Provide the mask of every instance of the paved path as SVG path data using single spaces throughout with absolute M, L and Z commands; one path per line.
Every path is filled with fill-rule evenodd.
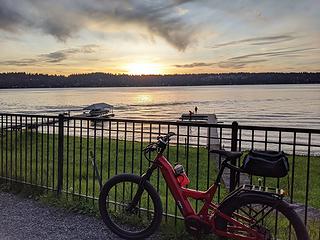
M 53 239 L 57 240 L 70 239 L 102 239 L 120 239 L 110 232 L 101 221 L 96 218 L 74 213 L 66 212 L 60 209 L 50 207 L 30 199 L 21 198 L 13 194 L 0 192 L 0 240 L 16 240 Z

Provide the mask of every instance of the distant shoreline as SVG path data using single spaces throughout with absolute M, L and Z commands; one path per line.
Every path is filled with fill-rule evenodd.
M 260 85 L 283 84 L 320 84 L 320 72 L 311 73 L 304 72 L 300 73 L 233 73 L 211 74 L 186 74 L 164 75 L 132 75 L 120 74 L 100 73 L 76 74 L 67 76 L 57 75 L 38 74 L 18 73 L 0 73 L 0 89 L 12 89 L 35 88 L 81 88 L 85 87 L 89 88 L 110 87 L 145 87 L 188 86 L 210 86 L 233 85 Z
M 66 88 L 64 89 L 79 88 L 128 88 L 145 88 L 170 87 L 196 87 L 215 86 L 252 86 L 257 85 L 255 86 L 268 85 L 312 85 L 316 84 L 316 85 L 320 84 L 320 83 L 277 83 L 279 84 L 271 83 L 268 84 L 264 83 L 259 83 L 255 84 L 220 84 L 200 85 L 174 85 L 144 86 L 98 86 L 100 87 L 94 86 L 81 86 L 55 87 L 16 87 L 4 88 L 0 88 L 0 90 L 11 89 L 61 89 Z

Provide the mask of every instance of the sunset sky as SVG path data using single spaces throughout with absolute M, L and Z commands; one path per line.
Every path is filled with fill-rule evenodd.
M 320 71 L 320 0 L 233 0 L 228 1 L 200 0 L 196 1 L 170 0 L 61 0 L 0 0 L 0 72 L 22 71 L 35 73 L 64 74 L 91 72 L 101 72 L 141 74 L 206 73 L 233 72 L 264 72 L 268 71 L 285 72 Z

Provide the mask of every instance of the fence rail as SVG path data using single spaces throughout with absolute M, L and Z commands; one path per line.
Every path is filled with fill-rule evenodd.
M 99 194 L 98 174 L 104 182 L 109 178 L 118 173 L 127 172 L 141 175 L 148 166 L 148 162 L 144 160 L 142 150 L 147 144 L 155 140 L 158 135 L 165 134 L 171 131 L 176 133 L 176 137 L 170 144 L 166 152 L 167 157 L 171 163 L 179 162 L 184 165 L 191 182 L 189 187 L 203 190 L 212 184 L 222 160 L 209 154 L 209 149 L 213 147 L 244 151 L 252 148 L 266 150 L 283 150 L 288 154 L 290 163 L 290 172 L 288 177 L 281 179 L 262 178 L 262 184 L 284 188 L 288 191 L 287 200 L 295 205 L 298 212 L 309 228 L 310 233 L 313 239 L 320 239 L 320 156 L 320 129 L 311 129 L 268 127 L 239 125 L 236 121 L 232 124 L 209 124 L 185 122 L 155 121 L 120 119 L 113 118 L 101 121 L 101 119 L 80 117 L 9 114 L 0 114 L 0 178 L 7 181 L 13 181 L 37 186 L 52 190 L 86 198 L 95 201 Z M 166 219 L 170 216 L 176 219 L 180 216 L 174 201 L 158 171 L 150 180 L 161 196 L 163 202 Z M 216 201 L 221 201 L 228 191 L 235 188 L 237 182 L 247 182 L 254 184 L 258 183 L 258 178 L 253 176 L 241 176 L 239 181 L 235 173 L 232 171 L 224 176 L 224 184 L 219 188 Z M 192 203 L 198 210 L 201 204 L 196 201 Z M 218 132 L 216 136 L 211 135 L 212 129 Z M 92 167 L 93 159 L 98 169 Z M 240 159 L 233 164 L 241 165 Z

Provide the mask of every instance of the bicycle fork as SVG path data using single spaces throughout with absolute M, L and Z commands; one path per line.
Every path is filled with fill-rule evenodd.
M 145 184 L 150 178 L 153 172 L 153 171 L 158 167 L 154 164 L 147 169 L 146 173 L 144 173 L 141 177 L 141 179 L 138 186 L 138 189 L 132 200 L 129 204 L 126 209 L 128 212 L 132 212 L 136 207 L 139 201 L 140 200 L 143 193 Z

